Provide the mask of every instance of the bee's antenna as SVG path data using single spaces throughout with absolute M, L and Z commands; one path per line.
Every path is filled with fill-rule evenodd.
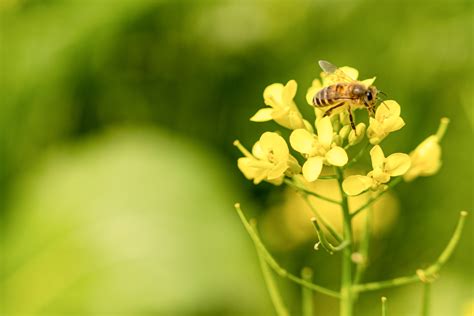
M 382 101 L 381 103 L 388 109 L 389 109 L 388 105 L 384 102 L 385 100 L 377 96 L 377 99 Z M 380 90 L 377 90 L 378 93 L 384 95 L 386 98 L 387 96 L 388 95 L 384 92 Z

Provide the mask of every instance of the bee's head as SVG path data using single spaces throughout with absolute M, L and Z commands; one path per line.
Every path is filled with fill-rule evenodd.
M 378 91 L 375 86 L 370 86 L 366 91 L 364 98 L 364 103 L 370 115 L 373 116 L 375 115 L 375 105 L 377 101 L 377 97 Z

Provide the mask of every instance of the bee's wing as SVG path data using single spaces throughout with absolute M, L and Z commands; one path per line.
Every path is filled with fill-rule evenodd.
M 355 81 L 355 79 L 351 77 L 342 70 L 331 63 L 327 61 L 323 60 L 319 60 L 319 64 L 322 70 L 325 72 L 324 77 L 329 80 L 333 82 L 351 82 Z
M 329 62 L 324 60 L 320 60 L 318 63 L 322 70 L 327 73 L 334 73 L 338 68 L 336 66 Z

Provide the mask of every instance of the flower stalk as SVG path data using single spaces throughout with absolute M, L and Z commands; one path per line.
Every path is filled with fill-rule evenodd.
M 269 293 L 269 295 L 275 309 L 276 314 L 279 316 L 289 316 L 288 310 L 283 302 L 281 295 L 277 287 L 268 264 L 265 260 L 263 254 L 259 251 L 257 251 L 260 266 L 265 283 Z
M 302 287 L 302 315 L 305 316 L 313 316 L 313 295 L 312 291 L 307 288 L 303 286 Z M 301 277 L 306 281 L 311 283 L 312 282 L 313 272 L 310 268 L 306 267 L 304 267 L 301 272 Z
M 430 307 L 431 287 L 431 282 L 425 282 L 423 288 L 423 295 L 422 308 L 421 315 L 424 316 L 429 316 L 430 311 Z
M 343 216 L 343 239 L 347 241 L 349 245 L 343 249 L 342 254 L 341 288 L 340 311 L 340 316 L 351 316 L 353 313 L 353 303 L 352 280 L 352 225 L 347 196 L 343 190 L 342 184 L 344 180 L 343 171 L 339 168 L 335 168 L 338 179 L 339 188 L 341 193 L 341 205 Z
M 381 314 L 382 316 L 386 316 L 386 304 L 387 298 L 385 297 L 381 297 L 381 303 L 382 309 Z

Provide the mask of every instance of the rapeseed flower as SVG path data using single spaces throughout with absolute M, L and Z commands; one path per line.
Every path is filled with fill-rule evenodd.
M 401 111 L 400 106 L 396 101 L 388 100 L 383 102 L 376 110 L 375 118 L 370 117 L 369 122 L 369 126 L 367 129 L 367 136 L 371 144 L 376 145 L 380 143 L 389 133 L 396 131 L 402 128 L 405 124 L 404 120 L 400 116 Z
M 238 147 L 245 156 L 238 159 L 238 167 L 247 179 L 253 180 L 254 184 L 258 184 L 262 181 L 266 181 L 279 186 L 283 181 L 285 174 L 289 176 L 299 173 L 301 169 L 297 161 L 289 152 L 288 146 L 283 138 L 279 134 L 272 132 L 264 132 L 259 139 L 254 145 L 251 153 L 242 146 L 239 141 L 235 141 L 234 145 Z
M 290 143 L 293 148 L 302 154 L 307 159 L 302 168 L 303 175 L 307 181 L 311 182 L 316 180 L 320 175 L 323 165 L 326 164 L 336 166 L 344 166 L 348 160 L 347 154 L 343 148 L 338 146 L 334 141 L 333 128 L 329 116 L 316 121 L 317 136 L 314 134 L 304 129 L 298 129 L 292 132 L 290 136 Z
M 311 125 L 308 121 L 304 120 L 293 99 L 295 97 L 297 89 L 297 84 L 295 80 L 291 80 L 285 85 L 277 82 L 266 87 L 263 94 L 265 104 L 269 106 L 258 110 L 250 119 L 251 121 L 258 122 L 273 120 L 282 126 L 292 130 L 300 128 L 305 128 L 312 131 Z
M 442 164 L 441 161 L 441 147 L 439 143 L 443 136 L 449 123 L 449 119 L 443 118 L 441 121 L 440 126 L 436 135 L 432 135 L 427 138 L 415 148 L 415 150 L 410 153 L 411 167 L 404 176 L 404 181 L 411 181 L 420 176 L 430 176 L 438 172 Z
M 380 145 L 375 145 L 370 152 L 373 170 L 369 172 L 366 176 L 360 175 L 354 175 L 346 178 L 343 183 L 343 189 L 347 195 L 353 196 L 361 193 L 369 189 L 376 190 L 383 186 L 390 181 L 391 177 L 399 176 L 405 174 L 410 167 L 411 163 L 410 157 L 406 154 L 402 153 L 394 153 L 387 157 L 385 157 Z

